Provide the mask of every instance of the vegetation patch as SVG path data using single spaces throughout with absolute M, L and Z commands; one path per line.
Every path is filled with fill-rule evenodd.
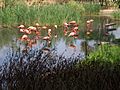
M 35 5 L 28 6 L 27 4 L 19 2 L 20 3 L 16 3 L 12 4 L 14 2 L 10 2 L 12 3 L 8 5 L 6 3 L 6 6 L 0 9 L 0 15 L 1 19 L 0 24 L 3 26 L 16 26 L 20 24 L 31 25 L 31 24 L 35 24 L 36 22 L 41 24 L 43 25 L 47 24 L 52 25 L 56 24 L 61 25 L 63 22 L 73 20 L 77 21 L 79 23 L 81 18 L 82 18 L 83 15 L 87 14 L 87 12 L 92 14 L 98 12 L 99 12 L 100 8 L 100 5 L 98 4 L 93 4 L 89 3 L 85 4 L 78 3 L 74 1 L 71 1 L 71 2 L 60 4 L 59 3 L 55 4 L 50 4 L 46 5 L 42 4 L 38 5 L 35 4 Z
M 34 52 L 33 51 L 29 51 L 29 54 L 27 54 L 20 52 L 12 53 L 10 57 L 9 62 L 3 64 L 3 65 L 0 70 L 1 70 L 0 77 L 0 89 L 9 89 L 16 90 L 14 89 L 21 90 L 26 90 L 30 89 L 37 90 L 58 90 L 56 89 L 63 90 L 77 90 L 81 89 L 85 90 L 89 89 L 96 90 L 111 90 L 115 89 L 116 90 L 120 89 L 120 81 L 119 83 L 120 77 L 120 64 L 119 59 L 117 63 L 113 63 L 109 61 L 107 61 L 101 58 L 96 60 L 89 61 L 85 60 L 86 61 L 79 61 L 79 58 L 69 58 L 67 59 L 62 56 L 56 56 L 56 54 L 52 52 L 54 52 L 54 50 L 46 54 L 41 49 Z

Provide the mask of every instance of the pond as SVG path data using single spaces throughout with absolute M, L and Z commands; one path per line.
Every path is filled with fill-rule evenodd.
M 75 37 L 70 37 L 64 33 L 64 28 L 63 26 L 59 26 L 56 28 L 54 27 L 43 30 L 40 31 L 40 35 L 42 38 L 46 36 L 48 31 L 48 29 L 51 29 L 51 34 L 52 38 L 49 42 L 46 40 L 41 39 L 35 40 L 35 42 L 30 49 L 34 49 L 33 50 L 42 48 L 44 47 L 48 49 L 48 48 L 51 49 L 55 48 L 57 54 L 59 55 L 63 55 L 67 58 L 73 56 L 71 57 L 76 57 L 80 54 L 83 59 L 85 56 L 85 49 L 86 51 L 85 43 L 87 39 L 87 48 L 88 52 L 95 49 L 96 43 L 97 42 L 100 40 L 106 41 L 105 37 L 107 37 L 103 34 L 100 33 L 103 32 L 105 24 L 113 22 L 117 24 L 114 26 L 118 29 L 115 31 L 110 32 L 110 34 L 114 36 L 114 38 L 120 39 L 120 23 L 119 21 L 115 21 L 110 18 L 111 17 L 97 16 L 87 16 L 83 18 L 80 19 L 81 23 L 79 25 L 78 35 L 75 39 Z M 8 56 L 12 53 L 10 52 L 16 51 L 20 48 L 21 50 L 25 50 L 23 49 L 26 48 L 26 42 L 21 41 L 19 40 L 23 33 L 20 33 L 18 28 L 8 29 L 10 28 L 2 28 L 4 29 L 0 29 L 0 60 L 0 65 L 6 60 L 7 56 Z M 90 36 L 86 37 L 85 33 L 86 29 L 86 21 L 92 19 L 94 20 L 93 25 L 93 32 Z M 32 38 L 35 37 L 34 33 L 33 35 L 29 36 Z

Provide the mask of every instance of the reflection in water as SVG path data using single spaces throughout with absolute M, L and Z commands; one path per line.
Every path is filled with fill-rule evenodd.
M 62 55 L 62 53 L 65 57 L 69 57 L 72 55 L 74 57 L 78 55 L 82 55 L 84 58 L 84 52 L 86 52 L 85 43 L 86 38 L 87 40 L 87 44 L 86 42 L 88 54 L 92 49 L 93 49 L 96 41 L 107 41 L 108 37 L 108 36 L 105 35 L 105 24 L 112 22 L 114 21 L 109 18 L 105 17 L 88 17 L 83 19 L 81 18 L 82 23 L 79 25 L 74 21 L 64 23 L 63 27 L 60 27 L 56 25 L 52 26 L 54 27 L 44 26 L 39 26 L 39 24 L 37 22 L 35 26 L 26 27 L 23 25 L 17 27 L 20 29 L 16 30 L 10 30 L 6 29 L 4 30 L 0 30 L 0 42 L 1 40 L 0 47 L 1 47 L 0 52 L 0 59 L 2 59 L 3 60 L 7 54 L 8 51 L 10 51 L 12 45 L 15 49 L 16 48 L 15 50 L 19 49 L 20 46 L 21 51 L 25 52 L 23 53 L 28 53 L 30 49 L 37 49 L 42 48 L 44 52 L 48 52 L 54 48 L 55 48 L 56 52 L 58 55 Z M 116 31 L 112 31 L 113 35 L 114 33 L 116 38 L 117 36 L 119 39 L 119 29 L 120 31 L 119 27 Z M 110 32 L 109 32 L 110 35 L 112 33 Z M 119 22 L 115 22 L 116 24 Z M 94 19 L 94 23 L 93 21 Z

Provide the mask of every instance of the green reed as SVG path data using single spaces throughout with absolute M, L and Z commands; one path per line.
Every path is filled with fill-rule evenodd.
M 106 45 L 102 45 L 98 47 L 96 51 L 91 52 L 88 57 L 88 60 L 93 61 L 98 61 L 96 60 L 100 61 L 98 60 L 102 61 L 111 62 L 112 63 L 120 61 L 120 54 L 119 56 L 120 52 L 120 50 L 119 52 L 120 47 L 118 46 L 107 44 Z
M 93 12 L 99 12 L 95 10 L 97 9 L 91 11 L 90 8 L 88 8 L 83 4 L 75 2 L 71 1 L 73 2 L 71 2 L 64 4 L 57 4 L 59 3 L 55 4 L 41 5 L 36 5 L 28 6 L 28 5 L 24 3 L 20 3 L 15 5 L 16 4 L 12 5 L 8 5 L 5 7 L 0 9 L 0 11 L 1 19 L 2 19 L 0 23 L 1 24 L 4 26 L 15 26 L 19 24 L 31 25 L 36 23 L 37 22 L 43 25 L 46 24 L 52 25 L 57 24 L 61 25 L 64 22 L 71 21 L 69 20 L 74 20 L 78 22 L 79 24 L 80 22 L 80 20 L 84 14 L 84 13 L 88 11 Z M 96 4 L 92 4 L 88 3 L 90 4 L 86 4 L 92 7 L 91 8 L 97 7 L 98 6 L 99 10 L 100 9 L 98 4 L 96 7 Z
M 85 3 L 84 6 L 86 14 L 95 15 L 93 14 L 98 14 L 98 13 L 100 10 L 101 6 L 97 3 Z

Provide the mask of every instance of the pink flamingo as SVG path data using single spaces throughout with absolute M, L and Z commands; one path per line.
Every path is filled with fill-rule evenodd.
M 43 36 L 43 40 L 50 40 L 51 34 L 51 29 L 48 29 L 48 35 L 44 37 Z
M 68 33 L 66 29 L 63 31 L 65 36 L 68 34 L 66 33 Z
M 40 32 L 38 31 L 37 31 L 34 33 L 38 36 L 40 36 Z
M 90 35 L 91 34 L 89 30 L 88 32 L 87 30 L 86 35 Z
M 57 38 L 58 37 L 56 33 L 54 37 Z
M 19 28 L 19 31 L 23 33 L 25 32 L 25 26 L 24 25 L 20 25 L 16 28 Z
M 42 29 L 47 29 L 47 27 L 45 26 L 43 26 Z
M 30 41 L 29 37 L 25 34 L 19 39 L 22 41 Z
M 76 21 L 70 21 L 69 24 L 76 24 Z
M 69 25 L 69 24 L 65 22 L 64 24 L 63 24 L 65 29 L 68 29 Z
M 51 37 L 51 29 L 48 29 L 48 36 Z
M 72 37 L 76 35 L 76 32 L 71 32 L 68 36 L 68 37 L 72 36 Z
M 24 29 L 21 29 L 18 31 L 24 33 L 25 32 Z
M 25 29 L 24 30 L 26 34 L 31 34 L 31 30 Z
M 45 36 L 44 38 L 43 36 L 43 40 L 50 40 L 50 37 L 49 36 Z
M 69 33 L 68 37 L 72 36 L 72 37 L 77 35 L 77 32 L 74 28 L 71 33 L 70 31 L 70 35 Z
M 32 26 L 30 26 L 29 28 L 28 26 L 28 30 L 36 32 L 37 30 L 37 28 Z
M 24 25 L 20 25 L 16 28 L 22 29 L 26 27 Z
M 59 26 L 55 25 L 53 26 L 56 28 Z
M 40 27 L 39 23 L 36 23 L 35 25 L 36 27 Z

